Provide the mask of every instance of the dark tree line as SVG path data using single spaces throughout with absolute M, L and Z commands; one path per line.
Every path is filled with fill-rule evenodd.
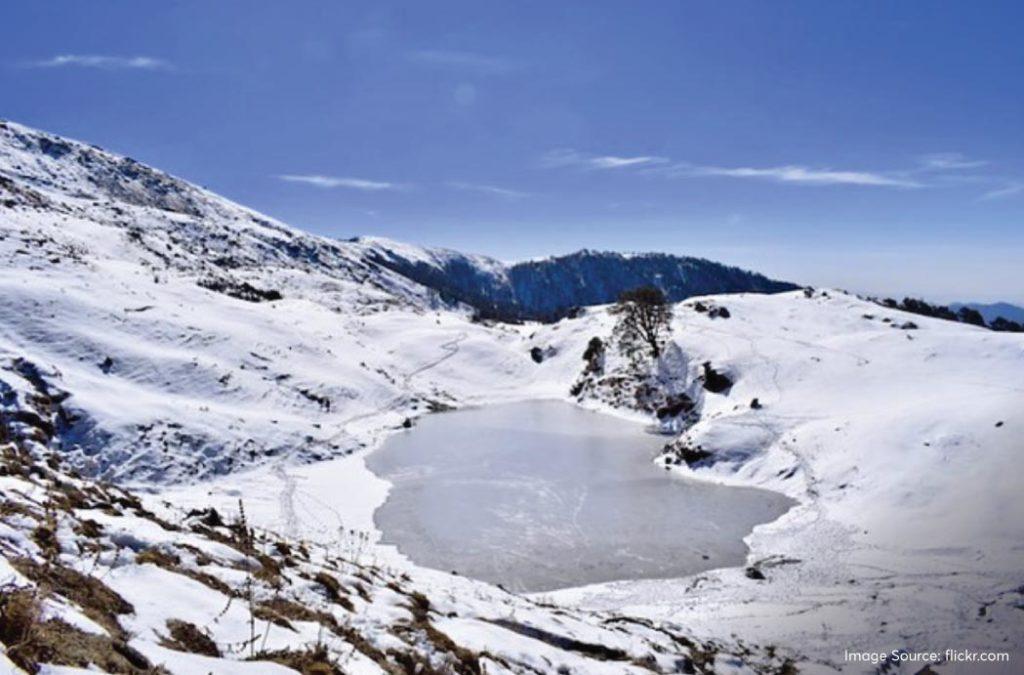
M 1015 332 L 1024 332 L 1024 326 L 1017 322 L 998 317 L 990 323 L 987 323 L 981 313 L 975 309 L 965 306 L 956 311 L 947 306 L 931 304 L 921 299 L 907 297 L 900 302 L 891 298 L 887 298 L 878 302 L 884 306 L 924 316 L 986 327 L 996 331 Z

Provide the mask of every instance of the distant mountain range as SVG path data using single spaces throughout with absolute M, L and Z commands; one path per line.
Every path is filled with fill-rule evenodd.
M 773 293 L 797 289 L 797 284 L 769 279 L 763 275 L 703 259 L 656 253 L 629 254 L 584 250 L 567 255 L 509 264 L 485 257 L 465 254 L 445 249 L 425 249 L 376 238 L 358 238 L 351 243 L 364 247 L 364 259 L 378 264 L 439 292 L 444 298 L 465 303 L 475 308 L 481 317 L 503 320 L 558 320 L 577 308 L 614 302 L 623 291 L 646 285 L 658 287 L 673 302 L 697 295 L 750 292 Z
M 1019 306 L 1004 302 L 988 303 L 990 304 L 971 302 L 966 303 L 951 303 L 950 308 L 955 311 L 959 311 L 960 308 L 965 307 L 978 311 L 984 318 L 986 322 L 991 323 L 1000 317 L 1013 322 L 1024 323 L 1024 307 Z

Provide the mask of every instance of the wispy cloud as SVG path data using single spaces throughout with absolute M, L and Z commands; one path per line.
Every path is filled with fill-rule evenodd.
M 71 67 L 101 69 L 106 70 L 169 70 L 173 68 L 170 63 L 161 59 L 147 56 L 121 56 L 99 55 L 63 54 L 43 60 L 28 62 L 26 66 L 38 68 L 66 68 Z
M 991 175 L 976 170 L 991 163 L 955 152 L 933 153 L 916 157 L 916 166 L 900 169 L 874 170 L 842 169 L 795 164 L 768 166 L 725 166 L 671 160 L 665 157 L 649 155 L 623 156 L 587 154 L 571 149 L 559 149 L 546 153 L 541 159 L 541 166 L 548 168 L 573 167 L 596 170 L 615 170 L 677 178 L 717 177 L 766 181 L 795 185 L 873 187 L 909 189 L 988 185 L 994 187 L 980 196 L 981 201 L 1024 194 L 1024 181 L 1010 176 Z
M 401 189 L 400 185 L 394 183 L 347 177 L 339 177 L 320 175 L 279 175 L 278 178 L 286 182 L 306 184 L 325 189 L 338 188 L 354 189 L 364 191 L 380 191 Z
M 445 184 L 454 189 L 481 193 L 499 197 L 511 200 L 521 199 L 530 196 L 529 193 L 511 189 L 491 185 L 470 183 L 458 181 L 450 181 Z
M 413 62 L 428 66 L 474 72 L 480 74 L 501 74 L 510 72 L 519 68 L 521 64 L 506 58 L 466 51 L 444 50 L 420 50 L 409 53 L 409 57 Z
M 960 153 L 932 153 L 918 158 L 923 168 L 931 170 L 960 170 L 976 168 L 984 166 L 989 163 L 984 160 L 977 160 L 968 158 Z
M 549 152 L 541 160 L 542 165 L 546 167 L 557 167 L 576 166 L 586 168 L 603 170 L 620 168 L 649 166 L 667 163 L 667 158 L 652 156 L 628 156 L 600 155 L 589 155 L 569 149 L 562 149 Z
M 1013 182 L 1001 188 L 994 189 L 983 194 L 980 198 L 982 200 L 990 200 L 1010 197 L 1024 193 L 1024 182 Z
M 660 157 L 648 156 L 622 157 L 613 156 L 592 157 L 589 162 L 594 168 L 607 169 L 656 164 L 664 163 L 666 160 Z
M 712 176 L 769 180 L 778 182 L 814 185 L 846 185 L 914 188 L 925 187 L 922 183 L 908 178 L 875 172 L 817 168 L 795 165 L 759 168 L 749 167 L 737 167 L 697 166 L 683 163 L 672 167 L 672 173 L 679 175 Z

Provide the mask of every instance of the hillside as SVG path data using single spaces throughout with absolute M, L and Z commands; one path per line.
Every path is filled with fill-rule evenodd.
M 643 286 L 657 286 L 673 302 L 699 295 L 746 292 L 775 293 L 798 288 L 795 284 L 768 279 L 762 275 L 702 259 L 655 253 L 626 254 L 583 250 L 572 254 L 509 264 L 481 256 L 472 256 L 449 250 L 415 248 L 376 238 L 361 238 L 354 241 L 364 248 L 367 258 L 437 291 L 443 296 L 471 305 L 484 318 L 518 321 L 529 320 L 550 321 L 560 319 L 580 307 L 613 303 L 623 291 Z
M 274 672 L 245 662 L 244 639 L 253 611 L 236 599 L 270 555 L 283 578 L 260 579 L 259 602 L 287 600 L 358 628 L 340 635 L 322 614 L 286 616 L 260 647 L 266 653 L 320 644 L 354 672 L 386 672 L 412 653 L 446 672 L 439 660 L 491 654 L 489 672 L 624 672 L 624 668 L 771 672 L 790 658 L 805 669 L 839 667 L 842 649 L 1012 648 L 1024 625 L 1020 549 L 1024 508 L 1013 469 L 1020 453 L 1024 336 L 913 315 L 834 291 L 698 296 L 676 306 L 671 343 L 657 362 L 625 360 L 609 343 L 614 319 L 599 305 L 556 323 L 511 325 L 472 321 L 474 300 L 400 273 L 398 259 L 452 273 L 454 287 L 490 278 L 485 297 L 532 297 L 513 283 L 514 269 L 487 259 L 372 240 L 341 242 L 308 235 L 127 158 L 4 122 L 0 130 L 0 415 L 6 458 L 1 517 L 3 556 L 14 568 L 55 563 L 101 579 L 127 603 L 113 621 L 90 617 L 82 598 L 62 594 L 49 609 L 86 633 L 100 630 L 174 672 L 205 672 L 215 666 L 166 652 L 169 618 L 207 628 L 225 657 L 216 672 Z M 656 461 L 681 475 L 776 489 L 800 501 L 785 517 L 753 531 L 747 568 L 710 571 L 687 579 L 619 582 L 525 598 L 443 572 L 419 568 L 379 541 L 372 517 L 389 486 L 366 469 L 363 458 L 409 418 L 449 407 L 531 398 L 560 398 L 661 427 L 669 448 Z M 584 254 L 565 267 L 536 263 L 531 289 L 564 283 L 555 268 L 584 280 L 632 257 Z M 338 577 L 358 611 L 332 606 L 317 573 Z M 240 499 L 259 546 L 238 533 Z M 226 525 L 203 529 L 195 522 L 212 506 Z M 166 585 L 181 603 L 152 602 L 151 589 Z M 732 383 L 716 392 L 705 387 L 710 367 Z M 226 586 L 215 593 L 193 578 L 203 569 Z M 583 359 L 595 336 L 607 347 L 600 358 Z M 63 485 L 85 494 L 84 502 L 53 496 Z M 23 586 L 38 582 L 4 567 L 3 577 Z M 687 396 L 693 409 L 655 417 Z M 279 546 L 308 548 L 310 559 L 282 553 Z M 33 539 L 47 522 L 59 541 Z M 678 266 L 679 259 L 647 256 L 643 262 Z

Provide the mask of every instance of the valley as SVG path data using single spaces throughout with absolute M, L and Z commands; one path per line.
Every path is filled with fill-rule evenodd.
M 254 611 L 240 611 L 256 544 L 196 518 L 246 519 L 288 579 L 259 587 L 269 602 L 287 591 L 289 602 L 346 617 L 325 648 L 349 654 L 343 672 L 403 672 L 403 657 L 416 653 L 442 673 L 469 651 L 492 672 L 684 672 L 682 660 L 705 672 L 858 671 L 841 660 L 844 649 L 925 651 L 968 643 L 977 649 L 1016 650 L 1024 621 L 1024 504 L 1015 478 L 1024 422 L 1024 336 L 949 321 L 910 315 L 835 289 L 811 289 L 762 294 L 759 286 L 710 289 L 676 303 L 664 354 L 639 363 L 613 349 L 614 315 L 594 304 L 554 322 L 499 322 L 458 296 L 401 273 L 399 258 L 444 278 L 454 257 L 478 276 L 506 274 L 493 260 L 378 240 L 338 241 L 306 234 L 132 160 L 11 123 L 0 123 L 0 399 L 5 441 L 21 448 L 2 482 L 5 507 L 0 543 L 5 561 L 49 561 L 105 580 L 136 608 L 123 616 L 125 631 L 89 618 L 75 598 L 56 599 L 50 609 L 78 625 L 119 638 L 173 672 L 208 672 L 211 663 L 163 642 L 170 619 L 202 626 L 222 645 L 243 643 Z M 649 579 L 606 576 L 582 586 L 523 585 L 524 595 L 412 563 L 374 517 L 397 488 L 370 469 L 395 438 L 428 430 L 441 410 L 552 400 L 663 430 L 635 465 L 678 480 L 773 491 L 794 505 L 741 527 L 742 547 L 710 566 Z M 289 608 L 291 628 L 264 620 L 264 653 L 315 643 L 326 618 Z M 137 496 L 139 506 L 118 506 L 108 494 L 54 515 L 47 496 L 64 484 L 89 493 L 111 482 Z M 220 649 L 215 672 L 275 672 L 257 659 L 246 649 Z M 319 571 L 344 578 L 357 611 L 347 610 L 313 581 Z M 49 518 L 58 520 L 56 547 L 40 547 L 31 533 Z M 163 585 L 186 600 L 162 606 L 147 596 Z M 95 551 L 81 533 L 85 519 L 102 526 Z M 5 562 L 4 578 L 27 588 L 31 579 Z M 685 396 L 693 407 L 659 419 L 657 413 Z M 171 547 L 179 562 L 155 564 L 152 552 Z M 707 388 L 709 368 L 727 377 L 728 387 Z M 711 528 L 721 516 L 716 510 L 696 516 Z M 277 547 L 317 551 L 307 560 Z M 191 579 L 205 569 L 221 583 Z M 595 337 L 604 351 L 584 359 Z M 217 614 L 233 601 L 230 621 Z

